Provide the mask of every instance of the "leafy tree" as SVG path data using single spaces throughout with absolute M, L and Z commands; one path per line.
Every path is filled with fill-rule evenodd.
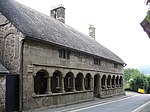
M 148 76 L 147 79 L 147 92 L 150 93 L 150 76 Z
M 128 68 L 124 70 L 124 74 L 126 83 L 129 83 L 130 87 L 131 90 L 136 91 L 139 89 L 137 88 L 146 89 L 149 87 L 150 87 L 150 78 L 148 79 L 146 75 L 145 75 L 137 69 L 129 68 Z M 148 82 L 149 79 L 149 84 Z

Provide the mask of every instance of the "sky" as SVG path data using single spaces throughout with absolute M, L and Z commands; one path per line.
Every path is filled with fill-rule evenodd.
M 98 42 L 116 54 L 127 64 L 126 68 L 130 67 L 135 68 L 137 67 L 150 65 L 150 40 L 146 33 L 145 33 L 140 25 L 140 24 L 145 17 L 147 13 L 149 7 L 144 4 L 145 0 L 90 0 L 16 0 L 21 3 L 34 9 L 49 16 L 50 14 L 50 10 L 54 7 L 58 6 L 59 4 L 63 4 L 66 9 L 65 12 L 65 24 L 66 24 L 76 29 L 84 34 L 88 35 L 89 33 L 89 24 L 90 24 L 94 25 L 96 29 L 95 33 L 96 37 L 95 37 Z

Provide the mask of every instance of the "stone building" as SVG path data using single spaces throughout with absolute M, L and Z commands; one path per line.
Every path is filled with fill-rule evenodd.
M 6 80 L 6 76 L 7 74 L 8 76 L 9 72 L 0 62 L 0 112 L 3 112 L 5 109 L 5 93 L 6 85 L 5 87 Z
M 20 110 L 29 110 L 39 108 L 48 107 L 52 107 L 80 102 L 85 101 L 91 100 L 95 97 L 103 98 L 118 95 L 124 94 L 123 81 L 123 68 L 126 63 L 115 54 L 100 44 L 89 36 L 85 35 L 69 26 L 65 24 L 65 8 L 62 6 L 57 7 L 51 11 L 51 17 L 45 15 L 32 9 L 17 2 L 13 0 L 0 0 L 0 42 L 1 44 L 0 59 L 3 64 L 9 71 L 20 75 Z
M 149 38 L 150 38 L 150 10 L 148 10 L 146 17 L 144 19 L 140 24 L 145 32 L 146 32 Z M 146 5 L 150 5 L 150 0 L 146 0 L 145 3 Z
M 144 31 L 145 31 L 149 38 L 150 38 L 150 21 L 149 22 L 148 17 L 150 19 L 150 13 L 148 14 L 147 15 L 141 23 L 140 23 Z

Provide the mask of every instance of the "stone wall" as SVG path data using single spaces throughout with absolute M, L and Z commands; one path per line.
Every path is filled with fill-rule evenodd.
M 71 51 L 70 59 L 65 59 L 59 58 L 59 49 L 63 49 L 59 46 L 54 46 L 46 44 L 41 43 L 43 42 L 38 42 L 29 40 L 25 40 L 24 47 L 24 53 L 23 57 L 24 61 L 23 66 L 23 106 L 24 110 L 29 109 L 46 107 L 47 106 L 53 106 L 64 105 L 68 103 L 75 103 L 78 101 L 85 101 L 93 98 L 94 82 L 94 76 L 97 75 L 99 76 L 99 84 L 101 85 L 101 79 L 103 75 L 107 75 L 105 76 L 108 77 L 108 75 L 114 76 L 123 76 L 123 66 L 118 64 L 118 68 L 114 68 L 114 63 L 105 59 L 101 59 L 101 65 L 94 65 L 93 62 L 93 56 L 80 53 L 80 52 Z M 90 73 L 92 77 L 92 86 L 91 90 L 88 91 L 84 90 L 80 92 L 76 91 L 67 93 L 66 92 L 60 93 L 49 93 L 41 95 L 36 95 L 34 91 L 34 77 L 39 70 L 46 70 L 48 73 L 49 77 L 53 77 L 52 76 L 55 71 L 56 70 L 61 72 L 62 73 L 62 77 L 65 77 L 68 72 L 72 72 L 74 76 L 75 77 L 76 77 L 78 73 L 82 73 L 85 79 L 86 74 Z M 122 91 L 116 93 L 117 89 L 116 88 L 112 89 L 102 90 L 100 85 L 99 87 L 99 93 L 102 98 L 105 97 L 113 96 L 121 94 L 125 93 L 124 92 L 123 87 L 119 88 L 122 89 Z M 41 103 L 43 102 L 52 102 L 50 103 Z M 72 98 L 70 99 L 67 97 L 71 96 Z M 85 95 L 85 94 L 89 94 L 90 95 Z
M 5 93 L 6 85 L 5 87 L 6 80 L 5 76 L 0 74 L 0 112 L 4 112 L 5 108 Z
M 107 59 L 101 59 L 101 65 L 94 65 L 93 63 L 93 59 L 94 57 L 92 56 L 77 52 L 73 51 L 71 51 L 70 59 L 65 59 L 59 58 L 59 54 L 58 50 L 62 48 L 61 47 L 57 47 L 46 44 L 41 43 L 39 42 L 31 41 L 27 40 L 25 44 L 24 55 L 24 59 L 26 60 L 24 64 L 24 72 L 27 73 L 27 67 L 34 64 L 46 66 L 61 66 L 69 68 L 84 69 L 88 70 L 99 71 L 109 73 L 122 74 L 123 72 L 123 65 L 118 64 L 118 67 L 116 68 L 114 68 L 114 62 L 106 60 Z
M 0 12 L 0 60 L 2 64 L 3 62 L 3 64 L 9 71 L 14 73 L 19 74 L 19 66 L 20 62 L 19 64 L 20 54 L 20 41 L 23 36 L 23 34 L 14 27 Z

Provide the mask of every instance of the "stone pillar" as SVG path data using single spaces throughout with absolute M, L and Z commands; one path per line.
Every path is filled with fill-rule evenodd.
M 99 95 L 101 95 L 101 77 L 99 77 Z
M 82 90 L 85 91 L 85 87 L 84 80 L 84 76 L 82 79 Z
M 71 91 L 75 92 L 76 91 L 75 86 L 75 77 L 73 77 L 73 87 L 72 85 L 73 89 L 72 87 L 73 90 Z
M 107 89 L 107 77 L 105 80 L 105 89 Z
M 62 77 L 62 81 L 61 79 L 62 83 L 62 85 L 61 92 L 64 93 L 65 92 L 64 89 L 64 77 Z
M 93 92 L 94 88 L 94 81 L 92 77 L 91 76 L 90 84 L 90 88 Z
M 53 93 L 51 91 L 51 76 L 48 76 L 47 83 L 47 93 L 49 94 Z

